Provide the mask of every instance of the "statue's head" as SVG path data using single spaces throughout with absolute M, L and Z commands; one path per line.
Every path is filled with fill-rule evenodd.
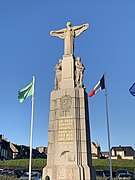
M 68 27 L 66 28 L 71 27 L 71 22 L 67 22 L 66 26 Z
M 76 61 L 80 61 L 82 59 L 79 57 L 80 56 L 76 57 Z

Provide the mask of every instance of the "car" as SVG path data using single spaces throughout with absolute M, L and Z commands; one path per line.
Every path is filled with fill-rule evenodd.
M 96 176 L 99 177 L 110 177 L 110 171 L 108 170 L 96 170 Z
M 20 169 L 14 169 L 12 172 L 12 174 L 18 178 L 20 178 L 24 173 L 25 171 L 26 173 L 26 169 L 22 169 L 18 168 Z
M 39 173 L 37 172 L 31 172 L 31 179 L 34 180 L 41 180 L 41 177 Z M 25 172 L 20 178 L 20 180 L 27 179 L 29 178 L 29 172 Z
M 9 169 L 5 168 L 4 169 L 0 171 L 2 173 L 9 173 L 13 172 Z
M 1 168 L 0 166 L 0 172 L 3 171 L 4 168 Z
M 96 170 L 96 176 L 101 177 L 103 177 L 103 171 L 101 170 Z
M 0 175 L 5 176 L 12 176 L 12 170 L 6 169 L 7 168 L 3 169 L 4 170 L 0 171 Z
M 110 177 L 110 171 L 108 170 L 103 170 L 104 177 Z
M 129 174 L 128 170 L 126 169 L 118 169 L 116 172 L 116 177 L 121 173 Z
M 124 179 L 132 180 L 133 179 L 133 175 L 129 173 L 119 173 L 119 175 L 117 177 L 119 180 Z

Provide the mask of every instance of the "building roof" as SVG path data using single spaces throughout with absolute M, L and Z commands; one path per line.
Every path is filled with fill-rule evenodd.
M 123 147 L 122 146 L 118 146 L 116 147 L 112 147 L 111 150 L 113 149 L 115 151 L 124 151 Z
M 1 143 L 1 145 L 3 149 L 7 149 L 8 151 L 9 146 L 9 142 L 7 142 L 7 141 L 2 139 L 0 145 Z
M 16 147 L 13 143 L 9 142 L 10 148 L 13 153 L 18 153 L 18 149 Z
M 134 149 L 130 146 L 120 146 L 116 147 L 112 147 L 111 151 L 113 149 L 115 151 L 124 151 L 124 155 L 127 156 L 134 156 L 135 154 L 135 153 Z
M 125 154 L 125 156 L 134 156 L 135 154 L 135 153 L 134 149 L 130 146 L 125 146 L 127 147 L 123 147 Z

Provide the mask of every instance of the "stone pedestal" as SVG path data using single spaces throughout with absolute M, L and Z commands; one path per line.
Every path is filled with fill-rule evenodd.
M 95 179 L 93 170 L 92 166 L 91 151 L 90 132 L 89 125 L 88 102 L 87 95 L 84 88 L 73 88 L 71 89 L 63 89 L 55 91 L 52 91 L 51 95 L 50 106 L 50 115 L 48 143 L 47 166 L 43 170 L 43 180 L 46 176 L 50 177 L 50 180 L 93 180 Z

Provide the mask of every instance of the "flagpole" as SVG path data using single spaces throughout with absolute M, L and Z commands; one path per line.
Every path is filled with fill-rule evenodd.
M 32 105 L 31 118 L 31 125 L 30 138 L 30 151 L 29 164 L 29 180 L 31 180 L 31 171 L 32 157 L 32 145 L 33 131 L 34 115 L 34 93 L 33 91 L 32 98 Z M 34 89 L 35 78 L 33 75 L 33 87 Z
M 108 141 L 109 154 L 110 168 L 110 180 L 112 180 L 112 166 L 111 153 L 110 140 L 110 135 L 109 122 L 108 109 L 108 95 L 106 85 L 106 73 L 104 74 L 105 82 L 105 91 L 104 95 L 105 93 L 106 105 L 106 113 L 107 127 Z

